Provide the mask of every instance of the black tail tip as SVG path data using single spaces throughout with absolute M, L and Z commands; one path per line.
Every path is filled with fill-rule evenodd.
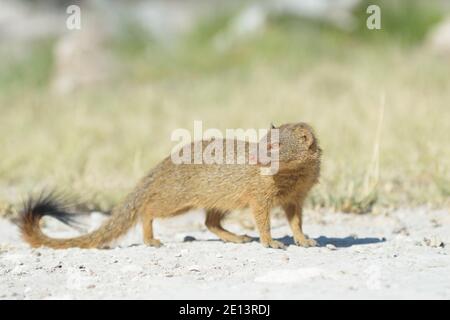
M 34 221 L 38 220 L 44 216 L 50 216 L 58 220 L 67 225 L 72 226 L 76 225 L 75 217 L 75 213 L 69 211 L 73 206 L 69 201 L 68 197 L 60 193 L 53 191 L 47 192 L 43 191 L 37 196 L 30 196 L 23 203 L 22 209 L 19 214 L 19 224 L 22 224 L 26 221 Z

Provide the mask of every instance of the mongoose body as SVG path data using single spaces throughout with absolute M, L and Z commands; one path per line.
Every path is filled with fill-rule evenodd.
M 175 164 L 170 156 L 166 158 L 146 175 L 124 201 L 112 210 L 112 216 L 96 231 L 79 237 L 68 239 L 54 239 L 43 234 L 38 223 L 41 217 L 49 215 L 66 222 L 72 218 L 52 196 L 43 197 L 35 201 L 30 201 L 21 214 L 20 226 L 23 238 L 33 247 L 44 246 L 55 248 L 79 247 L 84 248 L 98 248 L 103 247 L 122 235 L 132 226 L 140 221 L 143 226 L 145 244 L 153 246 L 160 246 L 161 242 L 154 238 L 152 223 L 155 218 L 165 218 L 184 213 L 192 209 L 204 209 L 206 213 L 206 227 L 223 240 L 239 243 L 251 241 L 249 236 L 232 234 L 221 226 L 221 219 L 232 210 L 250 208 L 260 235 L 260 241 L 264 246 L 274 248 L 284 248 L 282 243 L 272 239 L 270 232 L 270 211 L 273 207 L 282 206 L 293 232 L 295 243 L 302 246 L 315 246 L 315 241 L 306 237 L 302 230 L 302 208 L 304 200 L 310 190 L 319 179 L 321 150 L 311 127 L 304 123 L 284 124 L 279 127 L 279 142 L 276 146 L 279 156 L 279 171 L 273 175 L 261 175 L 261 164 Z M 244 141 L 246 157 L 248 157 L 251 144 Z M 191 144 L 200 143 L 206 148 L 211 141 L 202 141 Z

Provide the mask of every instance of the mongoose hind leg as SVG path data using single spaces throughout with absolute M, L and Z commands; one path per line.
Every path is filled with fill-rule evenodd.
M 154 238 L 153 231 L 153 217 L 149 214 L 145 214 L 147 215 L 144 215 L 142 220 L 144 243 L 149 246 L 155 247 L 159 247 L 163 245 L 162 244 L 160 240 Z
M 216 235 L 222 240 L 226 242 L 241 243 L 249 242 L 252 240 L 250 236 L 244 235 L 237 235 L 224 229 L 221 225 L 221 221 L 223 217 L 224 217 L 226 213 L 218 210 L 211 209 L 206 211 L 206 219 L 205 223 L 208 229 L 209 230 Z
M 285 213 L 291 228 L 296 245 L 304 247 L 313 247 L 318 245 L 315 240 L 309 238 L 303 233 L 302 228 L 302 208 L 300 203 L 292 203 L 283 206 Z
M 252 211 L 260 236 L 260 241 L 263 246 L 269 248 L 281 249 L 285 249 L 285 245 L 282 242 L 272 239 L 270 227 L 270 211 L 268 207 L 257 205 L 252 206 Z

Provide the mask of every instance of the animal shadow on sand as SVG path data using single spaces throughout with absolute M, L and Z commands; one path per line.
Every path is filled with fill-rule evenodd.
M 351 247 L 355 245 L 362 245 L 373 244 L 387 241 L 385 238 L 378 238 L 372 237 L 358 238 L 353 236 L 341 237 L 343 238 L 321 236 L 313 239 L 317 242 L 319 247 L 323 247 L 329 244 L 333 245 L 338 248 L 344 248 Z M 280 241 L 286 245 L 296 245 L 292 236 L 286 236 L 281 238 L 277 238 L 276 240 Z
M 346 248 L 351 247 L 355 245 L 365 245 L 379 243 L 387 241 L 385 238 L 378 238 L 372 237 L 358 238 L 353 236 L 341 237 L 343 238 L 321 236 L 315 239 L 319 247 L 324 247 L 329 244 L 333 245 L 338 248 Z M 285 236 L 280 238 L 276 238 L 275 240 L 281 241 L 285 246 L 296 245 L 292 236 Z M 202 241 L 190 236 L 185 236 L 184 242 L 198 241 Z M 259 237 L 252 237 L 252 241 L 259 241 Z M 219 239 L 209 239 L 205 241 L 222 241 Z

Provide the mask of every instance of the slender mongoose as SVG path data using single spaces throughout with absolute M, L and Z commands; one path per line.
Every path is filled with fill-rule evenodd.
M 270 227 L 270 209 L 280 205 L 284 210 L 293 233 L 294 240 L 297 245 L 307 247 L 316 245 L 315 241 L 306 237 L 302 230 L 302 205 L 310 189 L 319 181 L 321 150 L 312 128 L 307 123 L 282 124 L 278 129 L 279 135 L 278 143 L 268 143 L 269 149 L 278 152 L 279 171 L 272 175 L 262 175 L 260 171 L 262 163 L 227 164 L 174 164 L 169 155 L 145 176 L 120 204 L 113 208 L 111 217 L 96 230 L 85 235 L 67 239 L 57 239 L 48 237 L 41 231 L 39 222 L 42 217 L 48 215 L 69 224 L 73 217 L 52 194 L 29 200 L 22 211 L 18 222 L 23 239 L 33 247 L 45 246 L 59 249 L 72 247 L 87 248 L 102 248 L 125 233 L 138 222 L 142 222 L 144 243 L 150 246 L 160 246 L 161 242 L 155 238 L 152 225 L 155 218 L 164 218 L 184 213 L 192 209 L 204 209 L 206 213 L 206 227 L 224 241 L 239 243 L 251 241 L 250 236 L 233 234 L 222 227 L 221 220 L 229 211 L 247 208 L 251 209 L 263 246 L 273 248 L 284 248 L 284 243 L 272 239 Z M 251 156 L 250 151 L 252 143 L 244 141 L 246 156 Z M 207 146 L 211 141 L 199 141 L 203 146 Z

